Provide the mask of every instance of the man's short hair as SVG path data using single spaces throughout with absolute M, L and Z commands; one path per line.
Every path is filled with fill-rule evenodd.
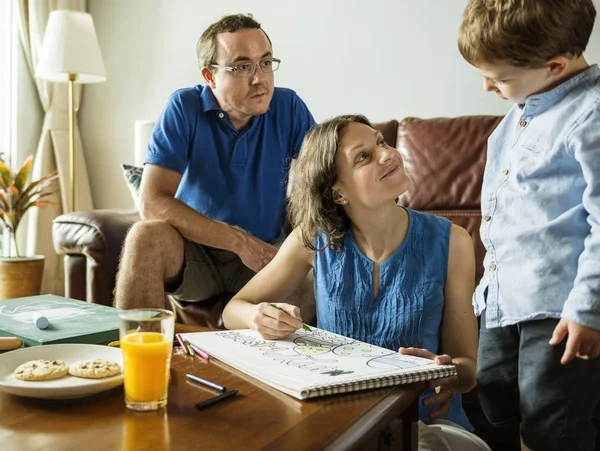
M 261 27 L 261 24 L 254 20 L 251 14 L 237 14 L 225 16 L 218 21 L 210 25 L 202 34 L 196 45 L 199 68 L 208 67 L 213 64 L 217 64 L 217 55 L 218 51 L 217 44 L 217 35 L 222 33 L 235 32 L 244 29 L 260 29 L 265 35 L 271 45 L 271 40 Z
M 576 57 L 581 56 L 587 45 L 594 25 L 596 10 L 592 0 L 470 0 L 465 9 L 459 32 L 458 47 L 464 58 L 471 64 L 503 62 L 517 67 L 530 68 L 540 67 L 551 58 L 564 54 Z

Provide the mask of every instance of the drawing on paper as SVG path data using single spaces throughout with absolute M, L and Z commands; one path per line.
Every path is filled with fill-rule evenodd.
M 246 347 L 258 350 L 263 356 L 271 361 L 321 374 L 335 376 L 354 373 L 362 368 L 384 369 L 401 368 L 413 368 L 423 365 L 424 363 L 392 351 L 322 330 L 314 328 L 312 332 L 300 330 L 282 340 L 275 341 L 265 340 L 234 331 L 222 332 L 215 334 L 224 339 L 232 340 Z

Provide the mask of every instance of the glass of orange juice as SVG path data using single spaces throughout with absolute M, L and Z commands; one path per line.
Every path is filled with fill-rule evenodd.
M 174 313 L 168 310 L 160 309 L 136 309 L 134 310 L 124 310 L 119 314 L 120 342 L 124 364 L 124 377 L 125 399 L 127 408 L 139 411 L 150 411 L 157 410 L 167 405 L 169 371 L 174 333 Z

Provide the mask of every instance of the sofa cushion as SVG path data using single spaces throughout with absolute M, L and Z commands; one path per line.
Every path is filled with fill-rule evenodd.
M 123 173 L 124 177 L 131 194 L 137 208 L 139 208 L 139 192 L 143 171 L 143 167 L 139 167 L 125 164 L 122 165 Z
M 480 196 L 487 149 L 487 140 L 502 118 L 494 116 L 464 116 L 456 118 L 442 118 L 428 119 L 406 118 L 399 123 L 396 147 L 402 155 L 406 169 L 413 182 L 411 189 L 400 197 L 401 204 L 417 210 L 480 210 Z
M 502 118 L 494 116 L 464 116 L 455 118 L 439 118 L 429 119 L 405 118 L 398 125 L 396 147 L 403 157 L 405 168 L 412 181 L 410 189 L 399 197 L 399 204 L 413 209 L 436 214 L 446 217 L 469 232 L 474 244 L 476 260 L 476 284 L 483 276 L 483 259 L 486 253 L 479 234 L 481 218 L 480 195 L 487 150 L 487 140 Z
M 384 141 L 391 147 L 396 147 L 397 134 L 398 124 L 398 120 L 391 120 L 384 123 L 372 123 L 373 128 L 380 131 L 383 136 Z

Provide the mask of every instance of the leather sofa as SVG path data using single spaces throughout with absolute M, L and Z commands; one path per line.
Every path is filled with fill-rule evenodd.
M 445 216 L 470 232 L 475 246 L 477 262 L 477 282 L 482 275 L 483 247 L 479 237 L 480 211 L 480 191 L 485 160 L 487 138 L 502 118 L 491 116 L 463 116 L 465 117 L 428 119 L 406 118 L 399 122 L 395 120 L 375 125 L 382 133 L 387 143 L 397 148 L 403 156 L 406 169 L 414 183 L 409 191 L 400 197 L 399 203 L 411 208 Z M 104 305 L 112 305 L 116 271 L 124 238 L 128 230 L 140 218 L 137 210 L 90 210 L 63 214 L 54 220 L 53 229 L 54 246 L 57 253 L 65 255 L 65 266 L 66 296 Z M 199 317 L 197 323 L 220 327 L 218 316 Z
M 403 156 L 406 169 L 414 183 L 411 189 L 399 198 L 399 204 L 418 210 L 445 216 L 470 232 L 475 246 L 477 263 L 477 282 L 483 273 L 482 265 L 484 249 L 479 237 L 480 213 L 480 194 L 488 138 L 502 117 L 486 116 L 462 116 L 464 117 L 426 119 L 408 118 L 376 124 L 387 143 L 397 148 Z M 58 254 L 65 254 L 66 296 L 91 302 L 109 305 L 113 303 L 113 291 L 121 247 L 128 228 L 140 218 L 136 211 L 96 210 L 64 214 L 54 221 L 53 232 L 54 245 Z M 465 395 L 465 407 L 480 436 L 490 444 L 494 450 L 506 450 L 519 449 L 517 428 L 492 429 L 481 413 L 475 392 Z M 220 314 L 228 299 L 221 297 L 198 304 L 186 305 L 179 303 L 172 306 L 177 310 L 178 320 L 217 327 L 221 326 Z

